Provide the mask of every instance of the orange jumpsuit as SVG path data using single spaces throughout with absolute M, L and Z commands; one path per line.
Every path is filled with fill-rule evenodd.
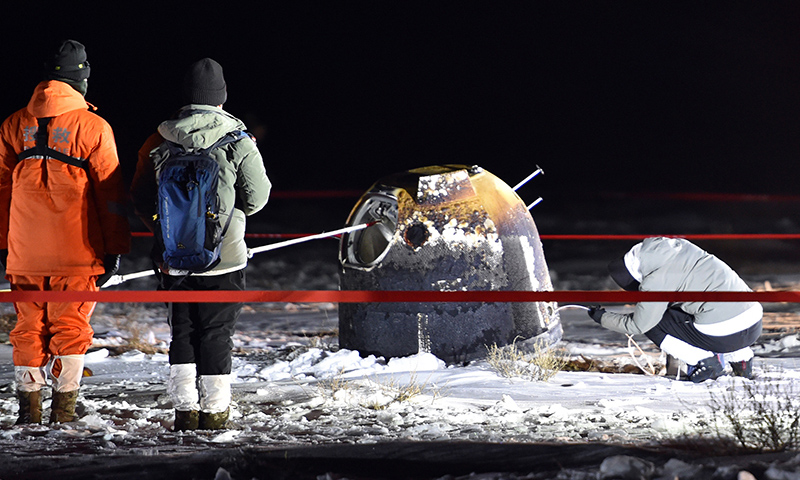
M 126 254 L 130 248 L 130 234 L 125 205 L 126 197 L 113 132 L 107 122 L 92 112 L 81 94 L 64 82 L 52 80 L 39 83 L 28 105 L 7 118 L 0 127 L 0 249 L 8 249 L 6 276 L 14 290 L 67 290 L 96 291 L 95 278 L 104 272 L 103 257 L 107 254 Z M 17 323 L 10 336 L 15 366 L 42 367 L 54 356 L 83 355 L 91 345 L 93 333 L 89 322 L 95 303 L 16 303 Z M 17 154 L 35 145 L 35 134 L 38 128 L 37 118 L 52 117 L 48 126 L 48 147 L 87 162 L 85 169 L 50 158 L 35 156 L 19 161 Z

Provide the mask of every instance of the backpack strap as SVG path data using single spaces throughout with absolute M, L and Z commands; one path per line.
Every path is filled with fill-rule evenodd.
M 206 154 L 207 153 L 214 149 L 239 140 L 249 135 L 244 130 L 236 130 L 226 134 L 205 150 Z M 232 220 L 233 214 L 232 210 L 228 214 L 228 218 L 226 221 L 222 231 L 221 236 L 224 237 Z
M 38 125 L 38 129 L 35 136 L 35 147 L 22 151 L 18 156 L 19 161 L 35 156 L 40 156 L 43 158 L 50 158 L 87 170 L 87 161 L 70 156 L 53 149 L 48 146 L 48 131 L 47 127 L 49 122 L 52 117 L 37 118 Z
M 231 143 L 235 142 L 249 135 L 244 130 L 236 130 L 228 133 L 219 139 L 212 145 L 205 150 L 206 154 L 207 153 L 214 149 L 225 145 Z M 227 232 L 229 226 L 233 216 L 233 211 L 228 213 L 228 218 L 222 231 L 221 236 L 225 237 L 224 236 Z
M 216 148 L 221 147 L 227 144 L 232 143 L 249 136 L 247 132 L 243 130 L 236 130 L 228 133 L 219 138 L 219 139 L 207 148 L 196 151 L 195 154 L 200 154 L 207 155 Z M 188 151 L 181 145 L 175 142 L 168 140 L 164 141 L 168 149 L 170 154 L 175 155 L 188 153 Z
M 232 211 L 228 213 L 228 218 L 226 221 L 222 231 L 220 235 L 223 238 L 226 234 L 232 219 L 233 215 L 233 210 L 230 210 Z
M 203 151 L 204 153 L 208 153 L 214 149 L 225 145 L 231 143 L 235 142 L 249 135 L 244 130 L 236 130 L 228 133 L 223 136 L 219 139 L 213 144 Z

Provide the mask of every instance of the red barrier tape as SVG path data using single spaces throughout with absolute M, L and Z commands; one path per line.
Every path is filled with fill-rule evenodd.
M 317 198 L 357 198 L 364 194 L 364 191 L 354 190 L 321 190 L 317 191 L 275 191 L 270 193 L 271 198 L 294 199 L 308 198 L 312 199 Z
M 292 303 L 356 303 L 423 302 L 427 303 L 446 302 L 516 302 L 633 303 L 644 301 L 663 302 L 742 302 L 747 301 L 800 303 L 800 291 L 736 292 L 638 292 L 616 291 L 462 291 L 452 292 L 430 291 L 352 291 L 319 290 L 297 291 L 134 291 L 119 291 L 80 292 L 72 291 L 28 291 L 0 292 L 0 302 L 84 302 L 93 301 L 111 303 L 190 303 L 205 302 L 209 303 L 232 302 L 254 303 L 269 302 Z
M 800 240 L 800 233 L 796 234 L 621 234 L 617 235 L 591 234 L 541 234 L 539 239 L 546 240 L 641 240 L 648 237 L 659 237 L 682 238 L 690 240 Z M 245 238 L 275 239 L 290 238 L 299 238 L 315 234 L 309 233 L 246 233 Z M 152 232 L 132 232 L 132 237 L 153 237 Z
M 299 238 L 313 235 L 317 234 L 307 233 L 249 233 L 244 236 L 247 238 L 278 239 L 293 238 Z M 153 237 L 153 232 L 132 232 L 131 235 L 133 237 Z
M 800 234 L 695 234 L 675 235 L 671 234 L 653 235 L 638 235 L 634 234 L 618 235 L 583 235 L 561 234 L 544 234 L 539 236 L 543 240 L 640 240 L 650 237 L 658 237 L 681 238 L 689 240 L 795 240 L 800 239 Z
M 795 202 L 800 201 L 800 196 L 796 195 L 750 194 L 702 192 L 601 192 L 598 197 L 615 199 L 638 198 L 647 198 L 677 200 L 700 202 Z M 279 199 L 352 198 L 359 198 L 366 192 L 361 190 L 299 190 L 297 191 L 272 191 L 270 197 Z
M 647 198 L 677 200 L 700 202 L 795 202 L 800 201 L 800 195 L 749 194 L 702 192 L 665 192 L 661 193 L 651 192 L 629 192 L 625 193 L 619 192 L 602 192 L 598 195 L 602 198 L 622 199 L 631 198 Z M 308 199 L 331 198 L 359 198 L 366 192 L 361 190 L 298 190 L 296 191 L 272 191 L 270 197 L 277 199 Z
M 641 192 L 602 192 L 598 195 L 603 198 L 621 199 L 630 198 L 647 198 L 677 200 L 700 202 L 793 202 L 800 201 L 800 196 L 796 195 L 751 194 L 720 193 L 704 192 L 669 192 L 657 193 L 653 192 L 649 193 Z

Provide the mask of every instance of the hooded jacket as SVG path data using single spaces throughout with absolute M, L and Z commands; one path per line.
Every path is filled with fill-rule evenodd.
M 651 237 L 634 246 L 626 256 L 625 262 L 634 278 L 640 282 L 639 291 L 751 291 L 744 281 L 724 262 L 684 239 Z M 720 336 L 735 333 L 751 326 L 762 318 L 762 306 L 756 302 L 639 302 L 631 314 L 605 313 L 600 320 L 603 327 L 623 333 L 638 334 L 647 332 L 660 322 L 667 308 L 677 308 L 693 316 L 696 328 L 703 333 Z
M 247 247 L 244 240 L 246 222 L 245 217 L 256 213 L 266 205 L 271 189 L 271 183 L 266 174 L 262 157 L 253 139 L 248 136 L 240 140 L 223 146 L 212 151 L 213 156 L 220 166 L 218 193 L 220 200 L 220 216 L 226 221 L 229 214 L 233 215 L 224 237 L 220 254 L 220 263 L 210 271 L 194 275 L 219 275 L 244 268 L 247 264 Z M 221 108 L 207 105 L 192 104 L 181 108 L 175 118 L 160 123 L 157 134 L 152 135 L 140 149 L 136 172 L 131 187 L 131 193 L 136 213 L 151 231 L 156 228 L 153 219 L 157 206 L 157 177 L 167 158 L 166 140 L 179 144 L 189 152 L 207 148 L 228 133 L 237 130 L 246 130 L 244 123 Z
M 49 80 L 38 84 L 27 106 L 11 115 L 0 127 L 0 249 L 8 249 L 6 273 L 15 275 L 56 276 L 98 275 L 104 273 L 102 260 L 105 254 L 126 254 L 130 247 L 130 232 L 124 203 L 126 199 L 114 136 L 111 128 L 105 120 L 88 110 L 89 106 L 80 93 L 63 81 Z M 35 156 L 19 161 L 17 154 L 34 146 L 38 123 L 37 118 L 52 117 L 48 126 L 48 145 L 55 150 L 85 161 L 85 169 L 53 159 Z

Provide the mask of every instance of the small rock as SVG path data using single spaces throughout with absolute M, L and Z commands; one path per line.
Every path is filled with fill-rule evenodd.
M 620 455 L 606 458 L 600 465 L 599 480 L 647 480 L 651 478 L 655 470 L 654 465 L 650 462 L 631 456 Z
M 231 477 L 228 471 L 222 467 L 219 467 L 216 473 L 214 480 L 231 480 Z
M 774 465 L 768 468 L 764 473 L 764 478 L 767 480 L 800 480 L 800 473 L 787 471 L 776 468 Z
M 741 466 L 733 465 L 724 465 L 716 468 L 712 476 L 711 475 L 711 480 L 729 480 L 736 479 L 737 475 L 741 473 Z
M 665 478 L 672 479 L 676 478 L 683 479 L 689 479 L 694 477 L 702 468 L 701 466 L 689 464 L 680 460 L 674 458 L 667 461 L 663 468 L 663 472 L 660 478 Z

